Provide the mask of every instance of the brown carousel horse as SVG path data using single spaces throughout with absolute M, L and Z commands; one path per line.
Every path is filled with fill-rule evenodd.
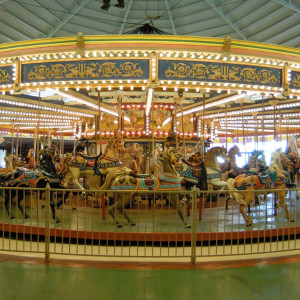
M 225 180 L 229 178 L 229 177 L 233 178 L 243 173 L 242 169 L 237 166 L 236 157 L 236 156 L 241 157 L 241 155 L 239 147 L 235 145 L 236 146 L 234 146 L 228 150 L 228 154 L 225 163 L 221 164 L 220 163 L 220 168 L 223 174 L 222 179 Z
M 186 222 L 184 214 L 180 205 L 179 204 L 179 200 L 178 193 L 170 193 L 168 192 L 182 190 L 181 184 L 182 178 L 179 177 L 174 167 L 174 159 L 177 163 L 181 160 L 182 156 L 178 149 L 169 149 L 158 154 L 158 162 L 161 175 L 157 177 L 153 175 L 139 175 L 132 173 L 115 176 L 111 182 L 107 182 L 110 190 L 127 191 L 131 191 L 135 193 L 142 191 L 151 190 L 160 192 L 168 195 L 168 199 L 173 207 L 175 207 L 180 218 L 186 228 L 192 227 Z M 123 227 L 122 223 L 116 218 L 116 212 L 122 214 L 127 221 L 133 227 L 135 223 L 126 213 L 124 208 L 131 204 L 133 193 L 116 193 L 116 202 L 110 207 L 108 211 L 116 223 L 117 227 Z
M 220 168 L 222 172 L 230 171 L 237 168 L 236 157 L 236 156 L 241 157 L 241 155 L 239 147 L 235 145 L 236 146 L 231 147 L 228 151 L 227 157 L 225 163 L 221 164 L 220 163 Z
M 34 156 L 34 149 L 32 148 L 30 148 L 27 155 L 27 160 L 28 162 L 27 167 L 28 169 L 32 169 L 36 167 L 36 164 Z
M 255 174 L 248 176 L 245 174 L 240 175 L 235 178 L 231 178 L 227 180 L 227 189 L 232 192 L 232 196 L 239 204 L 239 209 L 246 223 L 246 226 L 250 226 L 253 222 L 251 218 L 246 214 L 245 207 L 253 200 L 255 195 L 255 191 L 263 190 L 267 190 L 268 193 L 272 193 L 272 189 L 279 189 L 275 193 L 279 202 L 278 206 L 282 206 L 284 208 L 285 216 L 292 223 L 294 220 L 290 215 L 287 205 L 285 200 L 287 192 L 286 188 L 290 186 L 286 177 L 282 172 L 282 168 L 280 154 L 276 151 L 272 153 L 270 168 L 269 166 L 268 170 L 265 173 Z

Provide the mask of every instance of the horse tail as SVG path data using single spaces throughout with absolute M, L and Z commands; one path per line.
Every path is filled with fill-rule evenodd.
M 231 178 L 230 177 L 227 181 L 227 187 L 228 191 L 230 191 L 233 197 L 238 203 L 242 205 L 246 205 L 246 203 L 243 199 L 243 198 L 239 192 L 238 194 L 238 190 L 234 187 L 235 179 Z

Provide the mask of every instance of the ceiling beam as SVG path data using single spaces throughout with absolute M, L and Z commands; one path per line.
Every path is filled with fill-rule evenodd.
M 225 14 L 222 8 L 218 7 L 214 0 L 204 0 L 224 19 L 227 22 L 243 40 L 248 40 L 247 36 L 246 36 L 236 24 L 234 24 L 230 17 Z
M 174 35 L 177 35 L 177 33 L 174 22 L 172 14 L 170 8 L 168 0 L 165 0 L 165 5 L 167 10 L 171 25 L 173 32 Z
M 123 33 L 125 26 L 126 23 L 130 12 L 131 11 L 132 3 L 133 5 L 133 0 L 129 0 L 125 14 L 120 28 L 119 33 L 120 35 L 123 34 Z
M 16 22 L 20 22 L 24 27 L 29 27 L 30 29 L 35 31 L 41 34 L 42 36 L 47 37 L 47 35 L 35 27 L 31 26 L 27 21 L 27 23 L 23 21 L 22 20 L 20 17 L 15 15 L 10 12 L 5 11 L 7 12 L 6 13 L 10 15 L 12 18 L 16 20 Z M 16 2 L 15 4 L 21 8 L 22 10 L 26 10 L 27 13 L 30 14 L 33 19 L 36 19 L 37 17 L 37 16 L 23 6 Z M 52 26 L 47 23 L 40 18 L 39 17 L 39 22 L 42 22 L 46 24 L 47 26 L 52 27 Z
M 62 21 L 57 24 L 48 34 L 48 37 L 51 37 L 61 28 L 75 15 L 85 6 L 92 0 L 85 0 L 81 2 L 80 5 L 76 6 L 74 6 L 72 10 L 64 17 Z
M 31 38 L 23 33 L 22 33 L 16 29 L 12 27 L 13 26 L 7 24 L 1 20 L 0 23 L 0 25 L 3 24 L 1 27 L 1 30 L 3 30 L 3 32 L 1 32 L 4 36 L 4 32 L 7 30 L 2 26 L 5 25 L 5 27 L 6 27 L 10 29 L 6 31 L 9 33 L 14 32 L 18 35 L 25 37 L 25 39 L 31 39 Z M 9 32 L 10 31 L 12 32 Z M 15 42 L 15 39 L 14 40 Z
M 256 37 L 263 36 L 264 36 L 264 43 L 269 43 L 268 41 L 270 39 L 277 36 L 279 33 L 283 31 L 283 28 L 290 27 L 285 30 L 292 28 L 291 24 L 297 22 L 297 16 L 290 16 L 280 21 L 279 21 L 278 17 L 279 15 L 284 12 L 279 12 L 283 9 L 285 8 L 281 8 L 269 14 L 255 22 L 252 22 L 251 26 L 253 26 L 253 28 L 260 28 L 259 32 L 258 32 L 251 36 L 248 37 L 253 40 L 257 40 Z M 269 21 L 267 20 L 276 20 L 278 21 L 271 25 L 270 24 L 266 27 L 264 27 L 264 24 Z M 275 44 L 278 44 L 277 39 L 276 40 Z M 270 42 L 270 43 L 274 43 L 275 42 Z M 268 37 L 265 36 L 270 36 Z
M 298 13 L 300 13 L 300 8 L 295 5 L 291 3 L 291 1 L 288 2 L 284 0 L 273 0 L 273 1 L 278 3 Z

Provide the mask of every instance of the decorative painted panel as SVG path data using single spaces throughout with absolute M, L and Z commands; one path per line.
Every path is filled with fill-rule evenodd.
M 89 61 L 76 61 L 54 62 L 27 64 L 22 65 L 22 82 L 37 82 L 50 81 L 73 80 L 112 80 L 121 79 L 125 80 L 129 79 L 142 80 L 149 78 L 149 60 L 95 60 Z
M 265 67 L 225 63 L 194 61 L 164 60 L 159 60 L 159 80 L 181 80 L 211 82 L 224 82 L 241 84 L 264 85 L 277 87 L 281 87 L 282 79 L 282 71 L 281 69 Z
M 300 72 L 292 71 L 291 72 L 291 84 L 290 86 L 291 88 L 300 89 Z
M 0 67 L 0 84 L 13 84 L 14 80 L 13 79 L 13 73 L 12 66 L 7 66 L 3 67 Z

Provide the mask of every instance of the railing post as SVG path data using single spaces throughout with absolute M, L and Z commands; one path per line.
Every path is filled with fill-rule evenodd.
M 196 263 L 196 241 L 197 223 L 197 195 L 199 191 L 195 186 L 194 186 L 192 190 L 192 221 L 191 240 L 191 263 L 194 264 Z
M 49 182 L 46 187 L 46 207 L 45 226 L 45 260 L 46 262 L 50 260 L 50 187 Z

